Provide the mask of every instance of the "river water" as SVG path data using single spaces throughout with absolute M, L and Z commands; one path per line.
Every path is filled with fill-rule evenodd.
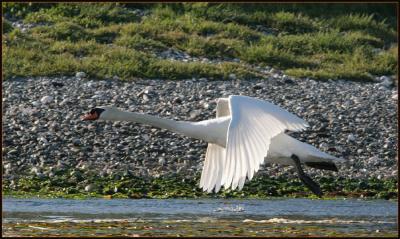
M 342 235 L 353 236 L 398 236 L 397 216 L 398 201 L 374 200 L 343 199 L 333 200 L 293 199 L 280 198 L 263 200 L 251 199 L 242 200 L 224 199 L 144 199 L 140 200 L 116 199 L 109 200 L 105 199 L 72 200 L 62 199 L 25 199 L 3 198 L 3 236 L 109 236 L 113 235 L 128 236 L 232 236 L 236 235 L 247 236 L 338 236 Z

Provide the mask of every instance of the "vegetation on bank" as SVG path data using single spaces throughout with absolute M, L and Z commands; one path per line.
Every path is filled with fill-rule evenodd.
M 79 3 L 2 3 L 4 15 L 3 24 L 3 73 L 6 78 L 17 76 L 39 76 L 72 75 L 79 71 L 86 72 L 90 77 L 109 78 L 116 76 L 127 81 L 133 77 L 179 79 L 197 77 L 206 77 L 212 79 L 228 79 L 231 72 L 241 78 L 260 77 L 259 71 L 251 66 L 270 66 L 284 70 L 286 74 L 298 77 L 309 77 L 319 79 L 340 79 L 371 80 L 375 76 L 397 74 L 396 4 L 277 4 L 273 3 L 253 4 L 171 3 L 167 4 Z M 194 62 L 173 61 L 158 57 L 159 53 L 169 49 L 175 49 L 201 59 Z M 13 27 L 10 22 L 21 19 L 24 24 L 33 24 L 33 27 L 23 30 Z M 224 60 L 218 64 L 202 61 L 202 57 Z M 239 58 L 241 63 L 231 61 Z
M 34 196 L 55 198 L 59 197 L 64 198 L 73 198 L 78 199 L 92 197 L 117 198 L 129 198 L 133 199 L 146 198 L 205 198 L 209 197 L 218 198 L 257 198 L 280 197 L 302 197 L 317 198 L 302 183 L 299 179 L 289 179 L 285 177 L 273 178 L 266 176 L 256 175 L 252 181 L 246 183 L 242 191 L 238 191 L 222 190 L 218 193 L 207 193 L 202 191 L 198 186 L 200 178 L 200 174 L 192 176 L 186 176 L 177 174 L 168 176 L 162 176 L 157 178 L 153 177 L 144 178 L 128 174 L 115 174 L 102 177 L 94 172 L 87 174 L 78 170 L 66 171 L 58 171 L 55 176 L 51 177 L 23 176 L 11 183 L 9 180 L 3 180 L 3 196 L 8 196 L 29 197 Z M 383 179 L 372 178 L 364 180 L 328 177 L 330 178 L 321 177 L 316 179 L 324 193 L 324 198 L 347 197 L 358 197 L 386 199 L 396 199 L 398 191 L 396 178 L 381 180 Z

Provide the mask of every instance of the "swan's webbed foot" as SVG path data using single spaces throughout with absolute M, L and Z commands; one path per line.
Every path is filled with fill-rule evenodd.
M 301 164 L 299 158 L 295 155 L 293 153 L 291 157 L 295 163 L 295 167 L 298 173 L 298 175 L 300 179 L 313 193 L 319 197 L 322 197 L 323 194 L 321 190 L 319 185 L 315 182 L 306 174 L 304 172 L 301 166 Z

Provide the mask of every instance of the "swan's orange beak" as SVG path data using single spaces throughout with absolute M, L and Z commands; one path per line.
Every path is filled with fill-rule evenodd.
M 94 113 L 90 113 L 86 114 L 80 118 L 84 121 L 89 120 L 94 120 L 98 119 L 99 116 L 98 116 L 97 112 L 92 112 Z

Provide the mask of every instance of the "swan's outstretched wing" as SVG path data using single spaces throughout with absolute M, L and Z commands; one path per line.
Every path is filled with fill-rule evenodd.
M 215 187 L 215 192 L 219 191 L 221 186 L 221 182 L 223 170 L 223 164 L 225 160 L 226 149 L 220 146 L 215 144 L 209 143 L 207 149 L 203 168 L 200 181 L 200 186 L 204 191 L 211 192 Z M 220 98 L 217 100 L 216 115 L 217 118 L 226 116 L 230 116 L 229 103 L 229 98 Z
M 226 155 L 223 165 L 223 171 L 221 184 L 226 188 L 231 187 L 233 191 L 237 186 L 241 189 L 247 176 L 250 180 L 263 162 L 268 153 L 271 138 L 286 130 L 297 131 L 305 129 L 308 125 L 305 121 L 281 108 L 271 103 L 256 99 L 244 96 L 229 96 L 229 104 L 231 119 L 227 134 Z

